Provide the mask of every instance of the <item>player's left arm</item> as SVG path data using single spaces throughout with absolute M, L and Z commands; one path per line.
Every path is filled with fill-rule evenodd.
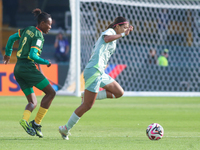
M 48 65 L 51 63 L 49 61 L 38 56 L 38 52 L 41 50 L 37 47 L 35 46 L 33 47 L 32 45 L 29 56 L 32 60 L 34 60 L 35 63 Z

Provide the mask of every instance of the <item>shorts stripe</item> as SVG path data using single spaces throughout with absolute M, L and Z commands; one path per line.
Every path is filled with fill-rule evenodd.
M 23 92 L 26 96 L 32 93 L 34 93 L 33 88 L 27 88 L 23 90 Z
M 85 89 L 87 89 L 87 87 L 91 85 L 96 79 L 99 75 L 100 77 L 100 72 L 98 71 L 96 71 L 93 76 L 92 76 L 86 81 L 85 82 Z
M 34 87 L 36 87 L 41 90 L 45 88 L 48 84 L 50 84 L 48 80 L 46 78 L 43 80 Z

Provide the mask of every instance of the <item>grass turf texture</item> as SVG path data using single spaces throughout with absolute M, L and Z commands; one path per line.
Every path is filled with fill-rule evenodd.
M 153 150 L 157 149 L 166 150 L 172 149 L 177 150 L 192 150 L 200 148 L 200 102 L 198 97 L 128 97 L 124 97 L 114 100 L 105 99 L 107 100 L 96 101 L 92 109 L 83 116 L 71 131 L 70 141 L 63 140 L 58 132 L 58 127 L 65 124 L 74 110 L 78 107 L 81 102 L 81 98 L 62 96 L 56 96 L 50 108 L 42 122 L 42 131 L 44 135 L 43 139 L 36 137 L 29 136 L 19 124 L 19 120 L 21 119 L 25 106 L 27 103 L 25 97 L 0 97 L 0 149 L 5 150 L 29 149 L 30 150 L 43 149 L 54 150 L 58 149 L 83 150 L 128 150 L 132 149 L 139 150 Z M 152 141 L 148 139 L 145 132 L 148 125 L 155 122 L 161 124 L 164 129 L 164 137 L 158 141 Z M 38 97 L 38 105 L 31 115 L 30 121 L 34 119 L 39 107 L 40 102 L 42 97 Z

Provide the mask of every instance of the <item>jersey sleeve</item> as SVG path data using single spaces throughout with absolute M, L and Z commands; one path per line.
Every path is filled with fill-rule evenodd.
M 22 35 L 25 30 L 25 28 L 23 29 L 18 29 L 18 36 L 21 38 Z
M 31 48 L 29 57 L 33 60 L 34 60 L 35 63 L 42 64 L 47 64 L 48 66 L 49 62 L 50 61 L 41 58 L 38 56 L 38 52 L 41 51 L 37 48 Z
M 16 33 L 10 36 L 7 43 L 5 48 L 5 52 L 7 56 L 11 56 L 13 49 L 13 45 L 15 41 L 20 39 L 19 32 Z
M 102 33 L 103 36 L 108 35 L 116 35 L 116 31 L 115 33 L 114 29 L 110 28 L 105 31 L 103 32 Z

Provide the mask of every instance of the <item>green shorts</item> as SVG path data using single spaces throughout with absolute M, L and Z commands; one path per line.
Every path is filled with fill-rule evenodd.
M 49 82 L 45 77 L 36 67 L 33 63 L 31 63 L 17 62 L 14 69 L 14 75 L 16 79 L 16 80 L 20 86 L 25 95 L 28 95 L 35 92 L 33 91 L 32 87 L 34 86 L 39 89 L 41 90 L 46 87 L 49 83 Z
M 93 67 L 91 68 L 85 68 L 84 73 L 85 85 L 85 89 L 86 89 L 92 92 L 97 93 L 99 92 L 99 88 L 102 87 L 103 87 L 113 82 L 115 80 L 109 76 L 109 75 L 104 72 L 102 73 L 97 69 Z

